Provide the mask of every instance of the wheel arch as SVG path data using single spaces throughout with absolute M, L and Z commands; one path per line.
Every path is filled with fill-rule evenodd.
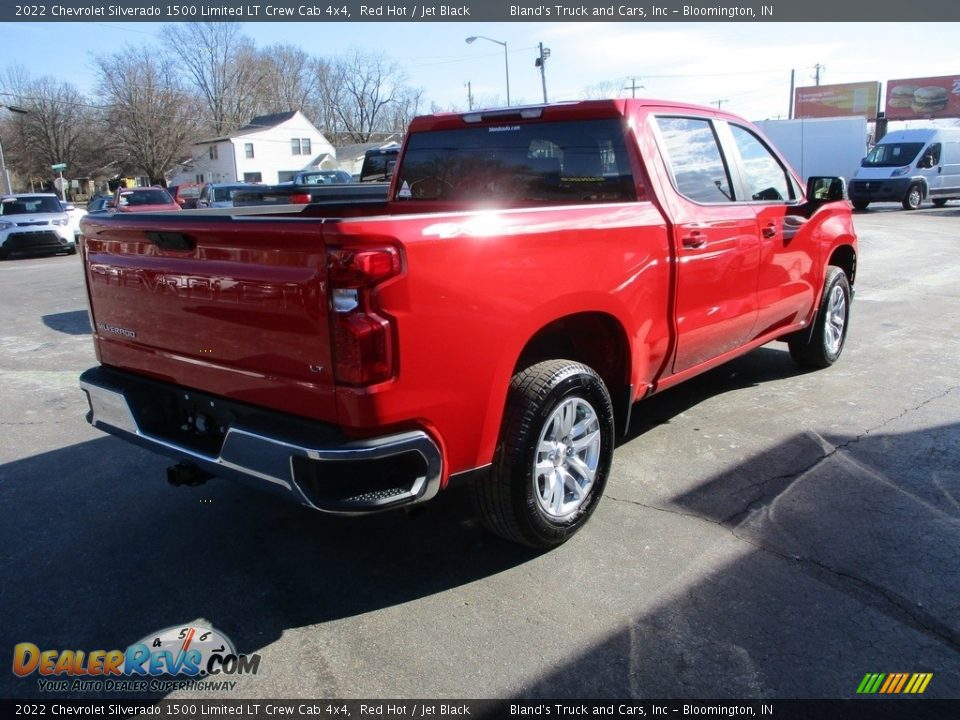
M 629 418 L 629 409 L 632 404 L 631 365 L 631 351 L 627 333 L 621 321 L 611 314 L 601 311 L 585 311 L 564 316 L 551 321 L 532 334 L 518 355 L 511 376 L 543 360 L 564 359 L 579 362 L 591 368 L 600 376 L 607 388 L 614 406 L 615 419 L 618 432 L 624 432 Z
M 842 244 L 833 249 L 826 264 L 828 266 L 835 266 L 841 268 L 846 275 L 849 283 L 852 287 L 855 281 L 857 266 L 857 254 L 855 248 L 850 244 Z

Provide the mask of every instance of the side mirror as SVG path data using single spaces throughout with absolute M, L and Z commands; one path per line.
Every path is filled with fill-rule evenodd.
M 806 195 L 808 202 L 819 203 L 838 201 L 847 199 L 846 183 L 843 177 L 817 176 L 811 176 L 807 182 Z

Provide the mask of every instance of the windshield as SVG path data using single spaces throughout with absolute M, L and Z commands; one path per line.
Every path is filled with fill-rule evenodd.
M 120 197 L 120 205 L 137 206 L 172 204 L 173 200 L 165 190 L 159 188 L 126 192 L 121 192 Z
M 567 203 L 616 202 L 636 199 L 636 191 L 625 147 L 623 125 L 619 119 L 606 120 L 547 122 L 496 125 L 418 133 L 411 135 L 396 185 L 396 199 L 449 200 L 487 202 L 504 202 L 532 200 Z
M 922 148 L 924 147 L 924 143 L 885 143 L 875 146 L 861 162 L 862 167 L 898 167 L 912 164 Z
M 0 215 L 17 215 L 43 213 L 62 213 L 63 210 L 58 199 L 52 196 L 28 196 L 4 199 L 0 206 Z
M 337 184 L 341 184 L 350 182 L 350 174 L 340 171 L 323 171 L 312 173 L 305 173 L 300 177 L 301 184 L 310 185 Z

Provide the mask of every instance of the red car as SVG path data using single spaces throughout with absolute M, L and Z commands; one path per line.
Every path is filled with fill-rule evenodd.
M 107 206 L 117 212 L 150 212 L 174 210 L 181 210 L 181 207 L 165 189 L 158 187 L 139 187 L 135 188 L 119 188 L 116 192 L 112 201 Z
M 170 185 L 167 190 L 176 202 L 184 209 L 192 209 L 196 208 L 200 194 L 201 186 L 194 184 Z

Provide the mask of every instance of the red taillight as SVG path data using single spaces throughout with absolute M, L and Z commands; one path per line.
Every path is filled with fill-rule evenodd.
M 311 199 L 310 194 L 306 193 L 296 193 L 289 196 L 289 200 L 290 204 L 306 204 L 310 203 Z
M 377 313 L 375 286 L 400 273 L 401 259 L 398 249 L 390 247 L 372 248 L 328 248 L 328 276 L 331 295 L 331 314 L 334 358 L 334 374 L 337 382 L 352 385 L 368 385 L 388 380 L 395 375 L 394 338 L 395 331 L 392 319 Z

